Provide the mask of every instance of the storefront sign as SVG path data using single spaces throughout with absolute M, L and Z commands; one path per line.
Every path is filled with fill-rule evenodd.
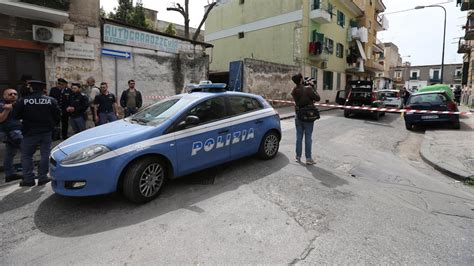
M 64 44 L 65 50 L 65 57 L 74 58 L 87 59 L 94 60 L 95 58 L 95 54 L 94 45 L 90 44 L 74 42 L 67 42 L 67 40 Z
M 170 53 L 178 53 L 178 48 L 179 40 L 147 32 L 138 30 L 115 25 L 109 24 L 104 24 L 103 33 L 104 42 L 125 45 L 135 47 L 157 50 Z

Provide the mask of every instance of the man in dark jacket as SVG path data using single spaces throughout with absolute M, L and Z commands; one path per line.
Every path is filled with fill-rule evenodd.
M 72 83 L 71 88 L 72 92 L 69 99 L 69 103 L 67 109 L 66 107 L 66 111 L 70 118 L 70 122 L 71 126 L 74 131 L 74 133 L 78 133 L 86 129 L 85 120 L 87 116 L 86 111 L 89 106 L 89 102 L 88 97 L 81 92 L 81 87 L 79 83 Z
M 301 164 L 302 148 L 303 135 L 305 140 L 305 149 L 306 165 L 312 165 L 316 163 L 312 158 L 312 135 L 314 126 L 314 122 L 305 122 L 298 119 L 298 116 L 295 116 L 295 121 L 297 138 L 296 143 L 296 161 Z M 292 77 L 292 81 L 296 84 L 291 93 L 292 96 L 295 102 L 295 111 L 297 112 L 299 108 L 307 106 L 313 106 L 315 102 L 320 101 L 320 97 L 314 89 L 314 83 L 310 83 L 309 86 L 303 86 L 303 77 L 301 74 L 297 74 Z
M 142 97 L 141 93 L 137 90 L 135 88 L 135 81 L 133 80 L 129 80 L 128 82 L 129 88 L 126 90 L 124 90 L 121 96 L 120 100 L 120 104 L 121 106 L 124 110 L 124 116 L 127 117 L 131 115 L 137 113 L 138 109 L 142 107 Z
M 3 164 L 5 176 L 5 182 L 8 182 L 19 179 L 23 176 L 17 175 L 13 164 L 13 160 L 20 148 L 21 142 L 23 137 L 21 131 L 21 122 L 16 117 L 16 109 L 15 104 L 18 97 L 18 92 L 13 89 L 5 89 L 3 95 L 3 100 L 0 100 L 0 135 L 4 135 L 0 138 L 5 144 L 5 151 Z
M 70 94 L 71 94 L 71 90 L 67 87 L 68 83 L 64 78 L 59 78 L 57 82 L 57 87 L 53 87 L 50 91 L 49 96 L 55 98 L 60 108 L 61 112 L 61 135 L 62 139 L 66 140 L 68 136 L 69 120 L 69 113 L 65 110 L 68 106 Z
M 33 92 L 30 96 L 24 98 L 17 103 L 17 118 L 22 120 L 22 126 L 23 140 L 21 144 L 21 158 L 23 170 L 23 180 L 19 186 L 35 186 L 35 176 L 33 172 L 33 155 L 39 145 L 40 153 L 41 157 L 37 176 L 38 180 L 38 187 L 52 181 L 47 176 L 49 168 L 49 157 L 51 149 L 52 139 L 52 133 L 55 126 L 60 120 L 60 111 L 57 102 L 54 98 L 44 95 L 45 83 L 40 81 L 30 81 L 30 86 Z

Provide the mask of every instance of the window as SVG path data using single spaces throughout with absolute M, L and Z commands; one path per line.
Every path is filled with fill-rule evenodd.
M 325 47 L 326 47 L 329 54 L 333 54 L 334 42 L 332 39 L 326 38 L 325 41 Z
M 239 40 L 240 39 L 244 38 L 245 34 L 244 36 L 244 32 L 239 32 L 238 35 Z
M 318 75 L 318 69 L 315 67 L 311 67 L 311 78 L 312 78 L 317 81 Z
M 331 21 L 333 17 L 333 5 L 330 3 L 328 3 L 328 12 L 330 15 Z
M 245 0 L 240 0 L 239 3 L 241 5 L 245 3 Z
M 332 90 L 333 88 L 333 72 L 329 71 L 324 71 L 323 78 L 323 90 Z
M 440 69 L 430 69 L 430 79 L 435 80 L 440 80 L 440 73 L 441 73 Z
M 231 115 L 237 115 L 257 110 L 262 108 L 262 105 L 255 99 L 249 97 L 245 97 L 233 96 L 228 98 L 230 103 L 231 111 Z
M 456 69 L 455 74 L 455 78 L 461 78 L 462 76 L 462 70 L 463 69 L 460 68 Z
M 192 108 L 189 112 L 187 116 L 197 116 L 200 120 L 200 124 L 202 124 L 218 120 L 223 118 L 227 116 L 225 106 L 225 102 L 224 97 L 216 97 L 218 98 L 213 98 L 205 101 Z
M 322 44 L 324 41 L 325 40 L 324 35 L 323 33 L 318 33 L 318 31 L 317 30 L 313 30 L 312 33 L 312 42 L 320 42 Z
M 345 14 L 342 12 L 338 10 L 337 13 L 337 24 L 342 27 L 344 28 L 345 26 Z
M 342 77 L 341 73 L 337 73 L 337 89 L 340 90 L 341 88 L 341 75 Z
M 414 80 L 418 79 L 419 75 L 419 71 L 417 70 L 412 70 L 410 73 L 410 79 Z
M 401 78 L 402 76 L 402 72 L 400 71 L 396 71 L 395 74 L 395 78 Z
M 344 46 L 342 45 L 343 44 L 337 43 L 336 48 L 336 56 L 340 58 L 343 58 L 344 54 Z

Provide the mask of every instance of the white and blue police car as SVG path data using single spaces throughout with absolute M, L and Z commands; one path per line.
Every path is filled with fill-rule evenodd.
M 88 196 L 104 194 L 120 191 L 132 202 L 148 202 L 157 196 L 166 179 L 179 177 L 243 157 L 256 154 L 263 159 L 271 159 L 278 153 L 281 131 L 278 113 L 261 97 L 253 94 L 225 91 L 225 84 L 203 84 L 194 86 L 189 93 L 172 96 L 154 104 L 127 118 L 87 130 L 73 136 L 60 144 L 50 154 L 50 174 L 53 180 L 52 186 L 55 193 L 67 196 Z

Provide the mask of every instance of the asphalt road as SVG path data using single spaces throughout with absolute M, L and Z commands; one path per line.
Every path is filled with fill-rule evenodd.
M 294 162 L 294 120 L 282 120 L 283 138 L 278 156 L 270 161 L 247 158 L 168 183 L 158 199 L 145 205 L 133 205 L 118 195 L 76 199 L 54 195 L 50 187 L 19 188 L 17 184 L 0 187 L 0 264 L 69 264 L 138 263 L 143 264 L 188 263 L 224 263 L 385 264 L 474 264 L 474 190 L 441 174 L 423 162 L 418 154 L 424 132 L 407 132 L 398 114 L 388 114 L 379 121 L 358 118 L 346 120 L 338 110 L 323 113 L 315 128 L 314 149 L 318 165 L 306 166 Z

